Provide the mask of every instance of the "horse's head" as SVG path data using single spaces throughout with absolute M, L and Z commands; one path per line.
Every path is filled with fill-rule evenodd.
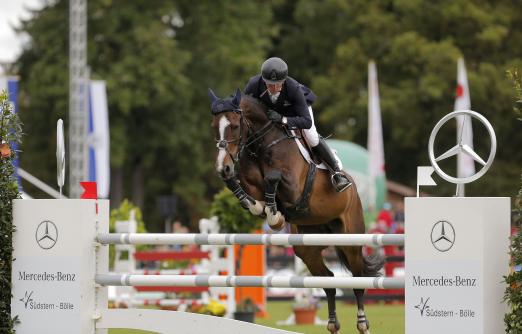
M 239 157 L 242 134 L 242 113 L 240 108 L 241 92 L 237 89 L 235 96 L 223 99 L 217 97 L 210 88 L 208 92 L 211 103 L 211 111 L 213 116 L 212 125 L 218 150 L 215 164 L 217 173 L 224 179 L 228 179 L 235 176 L 234 166 Z

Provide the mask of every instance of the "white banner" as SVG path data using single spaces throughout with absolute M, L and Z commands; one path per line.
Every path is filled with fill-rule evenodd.
M 376 65 L 374 61 L 370 61 L 368 65 L 368 141 L 367 145 L 369 153 L 369 170 L 370 188 L 369 197 L 370 208 L 375 210 L 380 208 L 375 208 L 376 200 L 376 191 L 374 183 L 376 177 L 385 175 L 385 165 L 381 115 Z
M 97 182 L 98 198 L 108 198 L 110 186 L 110 149 L 109 126 L 107 97 L 105 81 L 90 81 L 89 128 L 88 136 L 89 152 L 89 181 L 93 181 Z

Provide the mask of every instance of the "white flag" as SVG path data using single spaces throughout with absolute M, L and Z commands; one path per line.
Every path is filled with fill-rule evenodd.
M 368 65 L 368 93 L 369 97 L 368 104 L 368 139 L 367 146 L 369 153 L 369 176 L 370 180 L 369 195 L 370 196 L 369 200 L 370 208 L 375 209 L 376 199 L 375 179 L 376 177 L 385 175 L 385 169 L 384 152 L 382 128 L 380 104 L 376 66 L 374 61 L 370 61 Z
M 434 168 L 431 166 L 418 166 L 417 177 L 417 183 L 418 185 L 427 186 L 435 186 L 436 184 L 432 177 L 430 176 L 434 173 Z
M 455 111 L 460 110 L 470 110 L 471 108 L 469 88 L 466 71 L 464 60 L 463 58 L 458 58 L 456 99 L 454 109 Z M 473 148 L 473 137 L 471 116 L 466 116 L 462 115 L 457 117 L 457 142 L 461 144 L 465 144 L 472 148 Z M 475 174 L 475 168 L 474 161 L 472 157 L 462 152 L 459 152 L 457 158 L 457 177 L 467 177 Z M 464 194 L 464 188 L 462 187 L 462 192 L 458 195 L 463 196 Z
M 434 186 L 437 184 L 436 183 L 431 176 L 435 170 L 434 167 L 430 166 L 418 166 L 417 173 L 417 197 L 419 197 L 419 186 Z

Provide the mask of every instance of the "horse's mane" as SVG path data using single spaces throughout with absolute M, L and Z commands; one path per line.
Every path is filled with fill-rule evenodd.
M 241 103 L 245 103 L 248 105 L 253 107 L 254 108 L 259 109 L 264 113 L 266 113 L 267 109 L 266 105 L 260 100 L 256 98 L 252 97 L 254 96 L 243 94 L 245 95 L 242 95 Z

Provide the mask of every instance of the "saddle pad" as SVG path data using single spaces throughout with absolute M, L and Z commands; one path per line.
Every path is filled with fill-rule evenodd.
M 308 163 L 312 163 L 313 162 L 310 155 L 309 151 L 308 151 L 297 137 L 297 133 L 296 135 L 295 130 L 291 130 L 292 135 L 296 136 L 294 139 L 298 147 L 300 152 L 303 157 Z M 342 171 L 343 167 L 342 163 L 337 154 L 337 150 L 331 149 L 338 164 Z M 326 170 L 327 168 L 325 164 L 323 162 L 316 166 L 320 169 Z

